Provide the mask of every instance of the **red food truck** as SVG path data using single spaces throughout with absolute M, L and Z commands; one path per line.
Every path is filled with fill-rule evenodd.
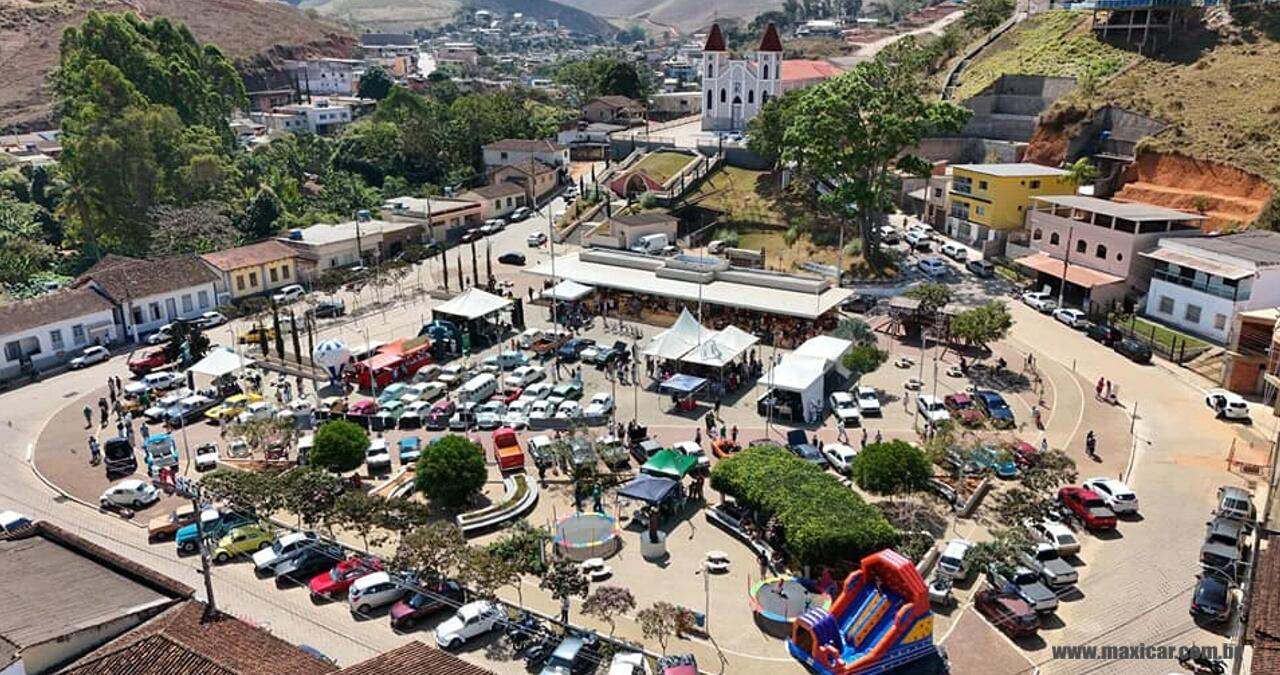
M 353 365 L 348 376 L 361 389 L 370 390 L 374 381 L 380 390 L 394 382 L 408 379 L 420 369 L 431 363 L 430 340 L 422 338 L 399 340 L 379 347 L 377 352 L 368 358 Z

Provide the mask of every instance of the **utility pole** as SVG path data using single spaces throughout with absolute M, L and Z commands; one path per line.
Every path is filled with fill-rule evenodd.
M 1071 247 L 1074 227 L 1069 225 L 1066 245 L 1064 249 L 1063 266 L 1063 270 L 1057 304 L 1059 308 L 1063 307 L 1065 289 L 1067 282 L 1069 263 L 1069 259 L 1071 252 Z
M 206 602 L 204 617 L 207 621 L 217 610 L 213 587 L 211 558 L 201 515 L 204 508 L 200 485 L 197 481 L 181 476 L 177 476 L 171 484 L 157 480 L 152 483 L 164 491 L 191 501 L 194 510 L 201 563 L 201 573 L 204 579 Z

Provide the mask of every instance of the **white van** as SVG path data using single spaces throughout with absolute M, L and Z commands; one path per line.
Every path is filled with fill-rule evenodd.
M 666 233 L 656 233 L 642 236 L 633 242 L 630 250 L 634 252 L 644 253 L 655 255 L 661 251 L 671 243 Z
M 468 380 L 459 394 L 459 402 L 464 403 L 468 402 L 479 403 L 487 400 L 497 392 L 498 382 L 495 376 L 489 373 L 483 373 Z

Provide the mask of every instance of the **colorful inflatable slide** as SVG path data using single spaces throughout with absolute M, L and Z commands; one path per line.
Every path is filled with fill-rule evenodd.
M 810 609 L 795 621 L 788 647 L 792 655 L 813 671 L 825 675 L 865 675 L 890 672 L 916 660 L 935 655 L 932 637 L 932 619 L 927 586 L 909 559 L 892 550 L 885 550 L 862 559 L 860 569 L 848 575 L 829 610 L 818 608 Z

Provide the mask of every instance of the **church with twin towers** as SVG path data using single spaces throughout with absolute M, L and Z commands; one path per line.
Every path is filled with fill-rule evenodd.
M 718 24 L 713 24 L 702 53 L 702 84 L 703 98 L 701 127 L 703 131 L 740 131 L 745 129 L 747 122 L 755 116 L 767 101 L 782 94 L 782 62 L 783 50 L 776 26 L 770 22 L 757 49 L 741 59 L 731 58 L 722 32 Z

